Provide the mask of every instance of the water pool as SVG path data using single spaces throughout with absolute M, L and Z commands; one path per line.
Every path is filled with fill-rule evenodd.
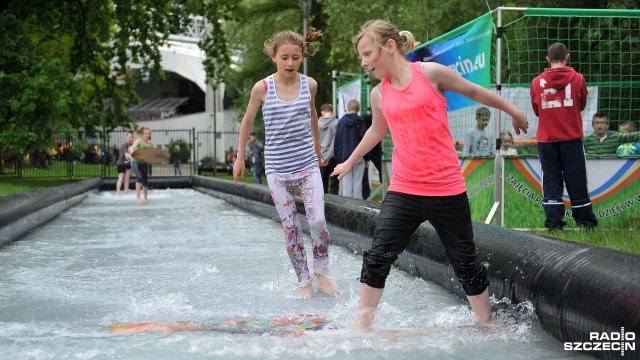
M 361 257 L 335 245 L 331 248 L 331 264 L 335 280 L 344 292 L 334 299 L 317 292 L 310 301 L 295 297 L 296 278 L 285 251 L 280 224 L 236 208 L 221 200 L 192 190 L 151 190 L 148 204 L 136 206 L 134 194 L 117 196 L 111 192 L 94 193 L 44 226 L 37 228 L 20 240 L 0 248 L 0 343 L 0 359 L 281 359 L 298 358 L 321 359 L 497 359 L 577 359 L 590 357 L 563 351 L 561 343 L 547 335 L 538 327 L 528 306 L 510 307 L 499 315 L 497 329 L 487 333 L 475 327 L 459 327 L 473 323 L 473 316 L 467 304 L 437 285 L 396 270 L 392 271 L 381 306 L 376 328 L 402 330 L 401 335 L 352 334 L 348 330 L 357 303 Z M 278 316 L 296 314 L 323 314 L 331 318 L 334 329 L 309 332 L 300 337 L 286 337 L 198 332 L 163 334 L 118 335 L 108 332 L 108 326 L 117 323 L 153 320 L 205 320 L 225 316 Z

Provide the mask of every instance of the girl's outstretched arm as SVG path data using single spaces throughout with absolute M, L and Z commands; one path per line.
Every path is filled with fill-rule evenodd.
M 425 75 L 434 86 L 437 89 L 442 93 L 446 90 L 455 92 L 475 101 L 479 102 L 488 106 L 502 110 L 512 117 L 512 123 L 515 133 L 519 135 L 521 130 L 526 134 L 528 130 L 528 122 L 524 113 L 514 105 L 492 91 L 465 79 L 446 66 L 432 62 L 426 62 L 424 66 Z
M 249 102 L 240 126 L 238 147 L 236 159 L 233 169 L 234 182 L 238 182 L 240 177 L 245 177 L 245 151 L 249 134 L 253 128 L 254 120 L 258 110 L 265 100 L 267 91 L 265 87 L 264 83 L 261 79 L 252 87 L 251 96 Z
M 371 91 L 370 98 L 372 113 L 372 125 L 366 132 L 363 138 L 352 154 L 344 163 L 338 164 L 330 176 L 338 176 L 338 179 L 341 179 L 350 172 L 359 159 L 365 155 L 384 138 L 388 128 L 387 122 L 381 110 L 381 99 L 377 89 L 375 88 Z

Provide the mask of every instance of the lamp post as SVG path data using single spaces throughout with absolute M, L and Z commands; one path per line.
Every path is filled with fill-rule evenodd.
M 303 37 L 307 38 L 306 37 L 307 30 L 308 26 L 307 21 L 308 23 L 308 18 L 312 0 L 299 0 L 299 3 L 301 10 L 303 18 Z M 306 76 L 307 74 L 307 59 L 305 56 L 303 59 L 303 72 Z

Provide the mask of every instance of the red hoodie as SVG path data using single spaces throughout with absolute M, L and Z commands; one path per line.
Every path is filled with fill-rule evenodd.
M 563 67 L 546 68 L 541 75 L 537 76 L 532 82 L 530 90 L 530 95 L 534 113 L 540 118 L 536 138 L 539 142 L 552 142 L 574 140 L 583 138 L 583 128 L 581 112 L 586 106 L 588 92 L 584 77 L 570 66 L 561 66 Z

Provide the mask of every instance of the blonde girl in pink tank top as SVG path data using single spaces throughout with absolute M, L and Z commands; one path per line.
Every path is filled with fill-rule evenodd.
M 390 131 L 394 144 L 392 159 L 393 175 L 387 196 L 385 196 L 370 250 L 364 252 L 359 307 L 353 330 L 367 331 L 371 326 L 391 267 L 406 246 L 410 237 L 424 221 L 429 221 L 436 231 L 446 251 L 449 261 L 465 292 L 479 324 L 487 323 L 491 315 L 486 267 L 478 260 L 473 239 L 473 230 L 467 194 L 449 128 L 444 91 L 452 91 L 489 106 L 504 111 L 512 117 L 512 124 L 516 133 L 527 132 L 528 122 L 524 113 L 506 100 L 491 91 L 464 79 L 446 66 L 435 63 L 410 63 L 405 58 L 405 51 L 413 46 L 412 38 L 400 33 L 391 23 L 380 20 L 366 22 L 354 40 L 354 46 L 364 68 L 383 82 L 371 91 L 370 98 L 373 118 L 372 125 L 349 159 L 338 165 L 332 175 L 340 179 L 351 171 L 355 163 L 373 148 Z

